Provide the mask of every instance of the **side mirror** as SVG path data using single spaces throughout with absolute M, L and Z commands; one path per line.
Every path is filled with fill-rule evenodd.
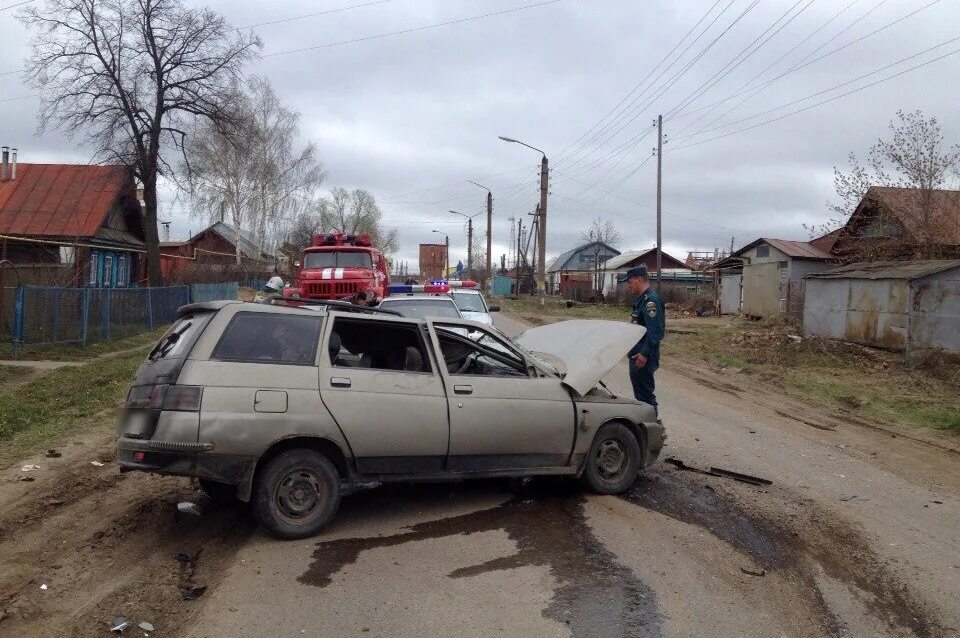
M 500 306 L 498 305 L 492 305 L 488 307 L 488 311 L 491 312 L 499 312 L 500 310 Z
M 300 268 L 301 264 L 302 263 L 298 260 L 296 260 L 293 265 L 297 268 Z

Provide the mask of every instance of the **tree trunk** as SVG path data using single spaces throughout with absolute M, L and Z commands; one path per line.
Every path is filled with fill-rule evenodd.
M 162 286 L 162 274 L 160 263 L 159 238 L 157 224 L 157 183 L 156 172 L 144 181 L 144 208 L 143 219 L 146 243 L 146 261 L 148 282 L 150 286 Z

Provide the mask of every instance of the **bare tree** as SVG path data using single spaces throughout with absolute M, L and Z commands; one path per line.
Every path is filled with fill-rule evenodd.
M 399 248 L 397 229 L 386 229 L 382 223 L 382 213 L 372 194 L 362 188 L 351 191 L 341 187 L 336 187 L 330 191 L 330 197 L 320 201 L 319 206 L 321 228 L 325 231 L 340 230 L 348 234 L 361 233 L 369 233 L 375 245 L 386 255 L 394 254 Z
M 53 127 L 84 138 L 101 159 L 130 166 L 143 187 L 148 276 L 152 285 L 160 284 L 159 245 L 157 226 L 157 183 L 159 175 L 172 173 L 167 153 L 183 151 L 188 121 L 198 117 L 228 128 L 232 120 L 229 100 L 225 99 L 244 65 L 256 55 L 260 46 L 259 38 L 233 30 L 222 17 L 210 10 L 186 8 L 180 0 L 47 0 L 43 4 L 25 8 L 20 17 L 35 34 L 26 67 L 27 78 L 41 91 L 40 131 Z
M 621 236 L 615 225 L 611 221 L 599 216 L 592 221 L 590 228 L 581 234 L 581 239 L 585 242 L 592 242 L 596 241 L 615 247 L 621 243 Z
M 853 152 L 849 156 L 850 168 L 845 171 L 834 167 L 834 182 L 839 201 L 830 204 L 831 218 L 824 224 L 805 226 L 812 236 L 822 235 L 845 227 L 870 189 L 876 187 L 907 189 L 903 191 L 885 193 L 867 227 L 855 229 L 857 236 L 848 237 L 846 242 L 850 260 L 872 260 L 904 255 L 929 258 L 937 257 L 939 241 L 945 236 L 952 235 L 950 226 L 956 225 L 956 219 L 950 215 L 950 210 L 959 206 L 958 193 L 948 191 L 956 187 L 960 171 L 960 145 L 947 146 L 940 122 L 934 117 L 927 118 L 919 111 L 908 113 L 897 111 L 897 119 L 889 124 L 889 138 L 878 140 L 869 150 L 866 161 L 862 164 Z
M 226 131 L 210 122 L 202 125 L 188 144 L 187 155 L 188 186 L 198 214 L 211 219 L 218 219 L 226 209 L 237 232 L 236 253 L 237 266 L 241 265 L 240 229 L 248 229 L 257 249 L 256 260 L 260 260 L 268 241 L 275 243 L 282 239 L 284 227 L 315 201 L 315 192 L 324 176 L 315 144 L 309 143 L 298 149 L 299 115 L 282 104 L 266 79 L 255 77 L 246 82 L 247 93 L 238 86 L 233 101 L 238 114 L 236 127 Z

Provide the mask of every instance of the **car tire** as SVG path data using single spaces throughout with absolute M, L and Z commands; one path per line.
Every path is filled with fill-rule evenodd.
M 199 484 L 204 493 L 213 501 L 219 503 L 230 503 L 237 502 L 237 485 L 222 483 L 206 479 L 198 479 Z
M 608 423 L 599 429 L 590 447 L 586 461 L 582 479 L 592 491 L 602 494 L 618 494 L 628 489 L 634 482 L 641 467 L 642 452 L 636 437 L 629 427 L 621 423 Z
M 284 539 L 296 539 L 309 537 L 317 533 L 330 522 L 338 510 L 340 499 L 340 475 L 327 456 L 314 450 L 304 449 L 293 449 L 281 453 L 269 460 L 257 474 L 251 501 L 254 518 L 273 536 Z

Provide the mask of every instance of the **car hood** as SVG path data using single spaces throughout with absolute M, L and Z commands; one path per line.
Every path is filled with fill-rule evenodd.
M 481 312 L 460 310 L 462 317 L 472 321 L 477 321 L 485 324 L 492 325 L 493 323 L 492 319 L 488 313 Z
M 646 331 L 644 327 L 630 323 L 600 320 L 568 320 L 529 329 L 517 338 L 517 342 L 524 348 L 533 352 L 541 352 L 561 360 L 567 369 L 563 383 L 581 395 L 585 395 L 626 356 L 627 352 L 642 338 Z

